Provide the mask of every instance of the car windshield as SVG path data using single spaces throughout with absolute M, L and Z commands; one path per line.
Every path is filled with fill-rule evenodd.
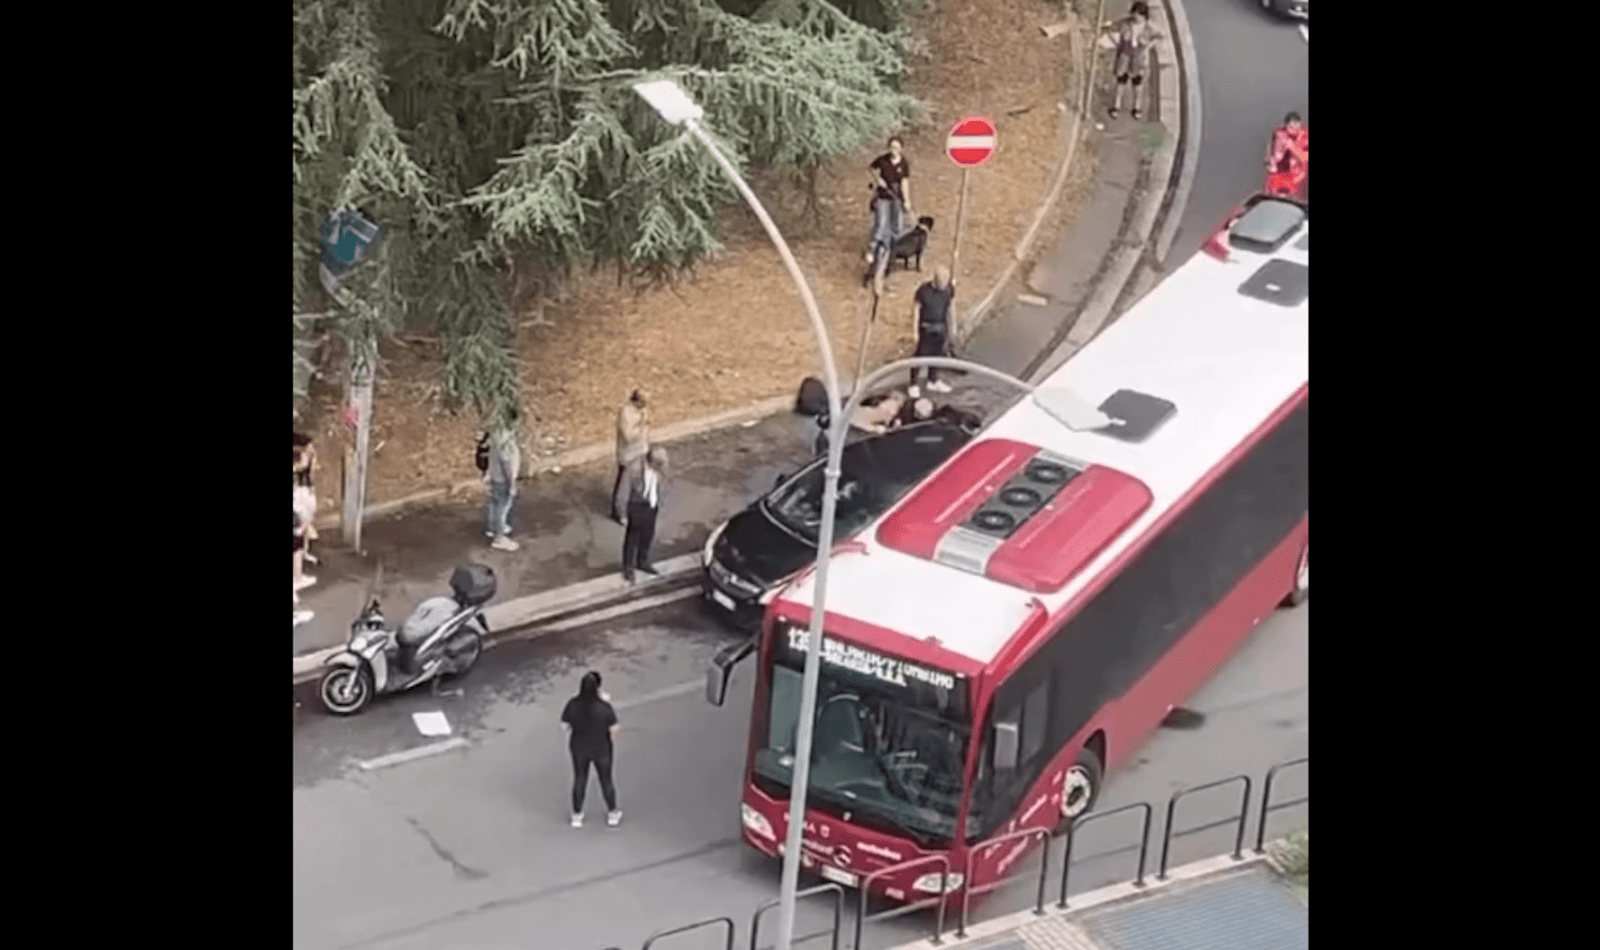
M 916 424 L 879 436 L 867 438 L 844 447 L 834 536 L 848 538 L 877 518 L 971 438 L 960 426 L 940 421 Z M 790 532 L 814 544 L 820 527 L 824 458 L 815 459 L 795 477 L 777 486 L 761 503 L 770 516 Z
M 809 788 L 813 805 L 828 811 L 853 813 L 851 818 L 909 836 L 926 846 L 948 841 L 954 836 L 968 738 L 967 685 L 963 678 L 825 638 L 818 689 Z M 785 795 L 792 780 L 806 630 L 789 626 L 775 650 L 763 745 L 753 760 L 756 777 L 771 792 Z

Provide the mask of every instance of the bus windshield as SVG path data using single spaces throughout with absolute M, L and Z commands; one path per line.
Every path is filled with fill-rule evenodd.
M 849 812 L 852 820 L 909 836 L 925 846 L 948 842 L 954 836 L 969 732 L 968 687 L 965 679 L 825 637 L 817 700 L 808 799 L 812 806 L 831 813 Z M 755 779 L 769 795 L 787 796 L 792 777 L 806 638 L 805 629 L 786 625 L 778 629 L 763 742 L 754 759 Z

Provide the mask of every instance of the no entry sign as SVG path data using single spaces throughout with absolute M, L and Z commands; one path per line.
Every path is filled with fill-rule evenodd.
M 992 156 L 996 146 L 996 129 L 992 121 L 983 117 L 970 117 L 962 120 L 953 127 L 947 140 L 947 152 L 952 161 L 964 168 L 975 167 L 982 164 Z

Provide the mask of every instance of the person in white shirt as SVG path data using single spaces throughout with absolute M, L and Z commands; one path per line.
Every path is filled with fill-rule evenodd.
M 650 556 L 661 499 L 663 478 L 667 463 L 666 451 L 660 447 L 651 447 L 645 456 L 637 460 L 627 468 L 623 494 L 625 500 L 625 522 L 622 573 L 628 583 L 634 583 L 636 569 L 655 576 L 659 573 L 653 565 Z

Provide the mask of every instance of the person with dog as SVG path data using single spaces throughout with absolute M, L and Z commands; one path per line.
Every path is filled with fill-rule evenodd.
M 932 280 L 924 283 L 916 291 L 913 307 L 913 329 L 916 341 L 915 357 L 942 357 L 948 354 L 951 332 L 951 311 L 954 289 L 949 267 L 940 264 L 936 269 Z M 952 387 L 938 378 L 938 370 L 929 366 L 926 370 L 928 390 L 938 393 L 949 393 Z M 919 395 L 916 388 L 923 371 L 921 367 L 910 370 L 911 395 L 914 400 Z
M 890 137 L 888 144 L 889 150 L 871 163 L 873 199 L 868 206 L 874 220 L 867 258 L 877 293 L 881 296 L 883 291 L 882 279 L 894 250 L 895 242 L 906 230 L 905 222 L 910 216 L 909 187 L 909 163 L 903 153 L 903 144 L 899 137 Z

